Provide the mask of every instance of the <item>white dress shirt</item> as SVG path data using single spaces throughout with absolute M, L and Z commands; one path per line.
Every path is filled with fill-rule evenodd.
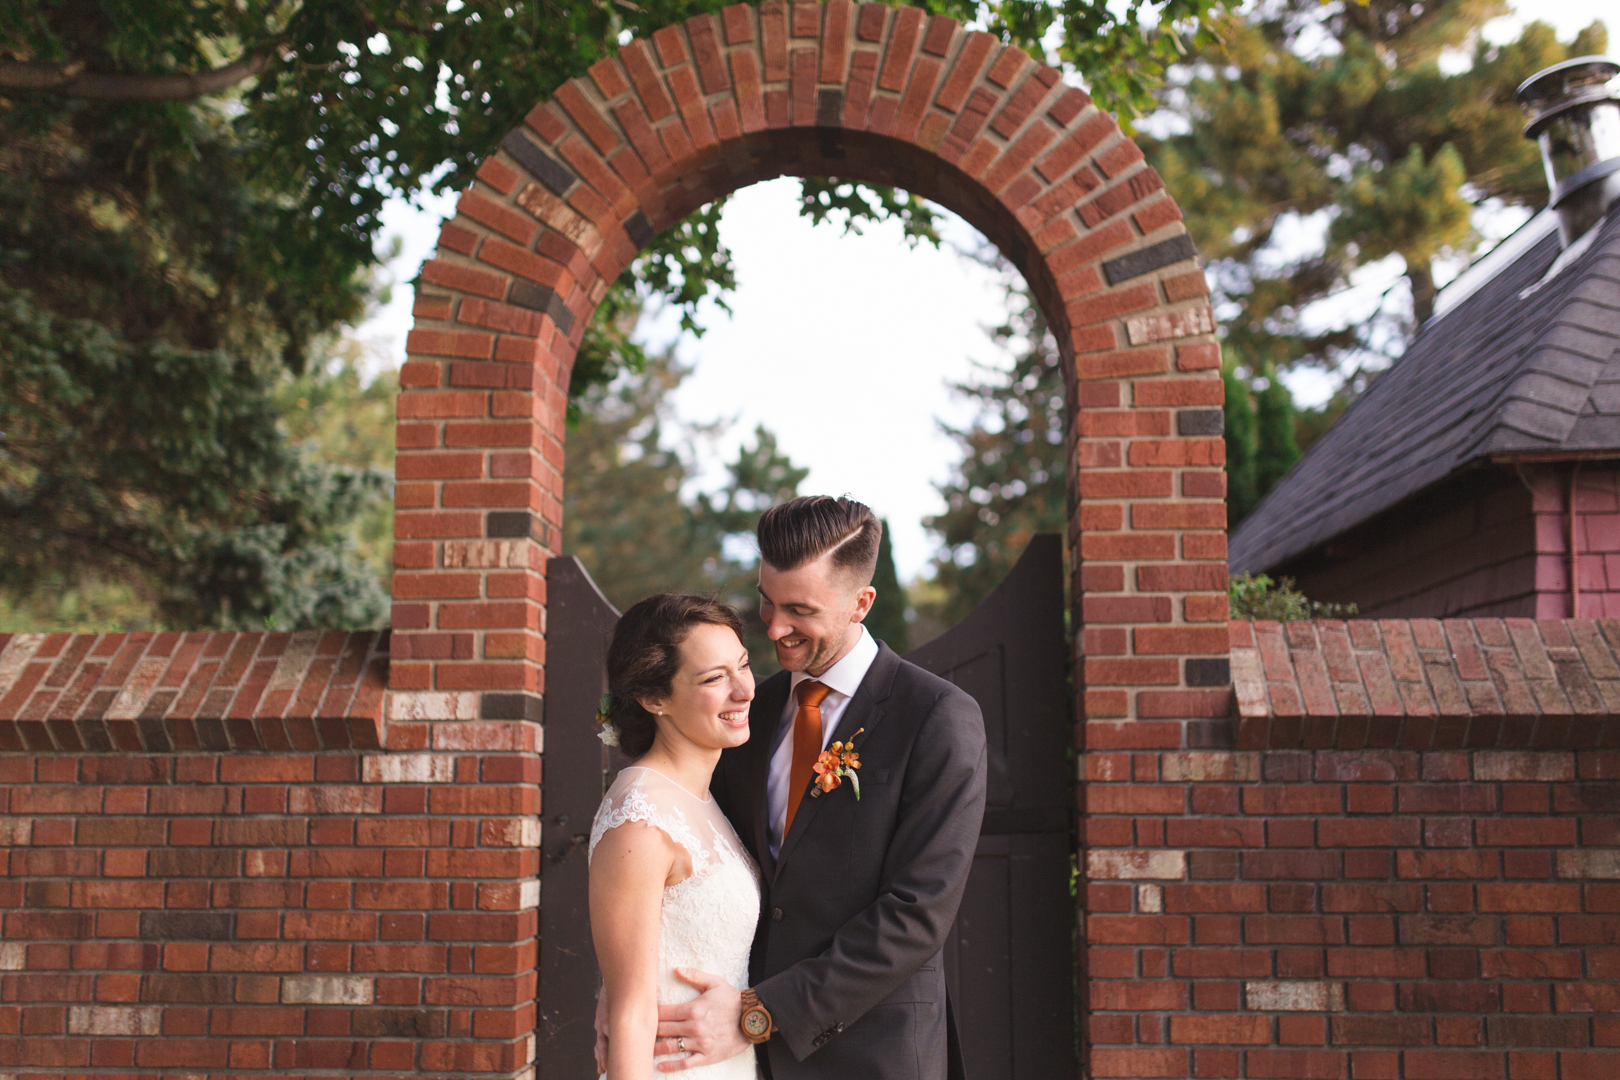
M 778 856 L 784 835 L 789 782 L 793 753 L 792 727 L 798 708 L 796 690 L 802 682 L 815 680 L 830 688 L 820 707 L 822 720 L 821 743 L 823 751 L 831 741 L 843 713 L 879 653 L 878 644 L 862 625 L 858 642 L 849 652 L 820 676 L 812 676 L 805 672 L 792 672 L 789 697 L 780 723 L 788 730 L 776 748 L 769 765 L 767 799 L 770 850 L 774 858 Z

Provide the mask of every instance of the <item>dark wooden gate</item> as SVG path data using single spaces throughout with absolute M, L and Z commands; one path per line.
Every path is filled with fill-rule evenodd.
M 591 823 L 605 793 L 612 761 L 591 720 L 605 687 L 605 654 L 619 613 L 599 591 L 577 558 L 552 558 L 547 565 L 547 628 L 546 741 L 543 755 L 539 982 L 538 986 L 537 1080 L 585 1080 L 596 1076 L 593 1053 L 594 992 L 599 980 L 589 929 L 586 844 Z
M 907 654 L 909 660 L 950 680 L 976 698 L 984 714 L 989 748 L 988 802 L 984 827 L 958 919 L 946 947 L 947 976 L 970 1080 L 1044 1080 L 1077 1077 L 1073 999 L 1073 903 L 1068 893 L 1071 861 L 1071 725 L 1065 674 L 1061 537 L 1045 534 L 1035 537 L 1009 575 L 982 604 L 943 636 Z M 589 935 L 585 847 L 591 820 L 620 761 L 605 752 L 588 720 L 603 689 L 605 651 L 617 614 L 573 557 L 548 563 L 547 712 L 543 800 L 538 1080 L 584 1080 L 595 1075 L 591 1049 L 596 971 Z

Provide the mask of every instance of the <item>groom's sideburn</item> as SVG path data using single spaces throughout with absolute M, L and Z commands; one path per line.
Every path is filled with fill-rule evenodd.
M 871 1078 L 881 1080 L 953 1080 L 963 1075 L 946 993 L 942 950 L 963 894 L 982 822 L 986 790 L 986 752 L 982 716 L 971 696 L 880 646 L 878 654 L 830 738 L 847 741 L 860 729 L 860 799 L 849 782 L 817 797 L 805 796 L 775 859 L 770 852 L 766 787 L 770 756 L 792 724 L 784 718 L 791 676 L 783 671 L 761 683 L 750 713 L 750 740 L 724 753 L 710 789 L 762 870 L 762 907 L 751 962 L 751 980 L 778 1031 L 760 1050 L 761 1067 L 772 1080 Z

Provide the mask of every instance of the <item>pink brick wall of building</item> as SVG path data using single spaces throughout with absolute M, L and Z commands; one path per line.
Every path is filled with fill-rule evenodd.
M 1569 585 L 1569 494 L 1572 464 L 1500 465 L 1473 472 L 1324 546 L 1323 550 L 1278 571 L 1295 576 L 1302 590 L 1315 600 L 1356 603 L 1362 616 L 1466 618 L 1487 617 L 1567 618 L 1573 616 Z M 1620 471 L 1611 462 L 1582 463 L 1576 478 L 1576 539 L 1580 568 L 1580 618 L 1620 616 Z

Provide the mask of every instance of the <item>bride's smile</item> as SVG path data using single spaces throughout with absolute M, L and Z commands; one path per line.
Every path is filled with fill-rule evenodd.
M 754 680 L 746 650 L 730 627 L 707 624 L 695 625 L 679 645 L 680 667 L 671 681 L 669 697 L 641 703 L 656 718 L 659 732 L 655 749 L 679 756 L 684 748 L 716 752 L 748 741 L 749 704 L 754 696 Z

